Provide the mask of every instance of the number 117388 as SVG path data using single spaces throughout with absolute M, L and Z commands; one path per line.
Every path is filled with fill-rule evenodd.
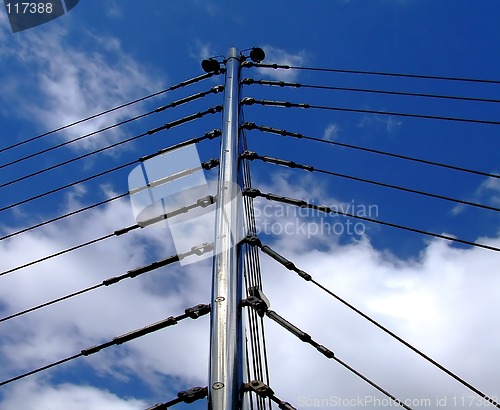
M 13 4 L 7 3 L 6 6 L 8 15 L 9 14 L 48 14 L 52 13 L 53 9 L 53 5 L 49 2 L 45 3 L 34 3 L 25 2 L 21 3 L 17 3 Z

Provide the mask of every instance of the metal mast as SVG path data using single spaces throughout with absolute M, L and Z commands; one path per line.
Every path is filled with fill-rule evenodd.
M 241 388 L 243 381 L 243 351 L 241 309 L 240 305 L 242 286 L 241 271 L 238 267 L 237 240 L 239 216 L 238 192 L 239 126 L 240 52 L 235 48 L 231 48 L 226 59 L 226 73 L 219 177 L 216 206 L 214 262 L 213 269 L 209 377 L 209 409 L 218 410 L 238 410 L 241 405 Z

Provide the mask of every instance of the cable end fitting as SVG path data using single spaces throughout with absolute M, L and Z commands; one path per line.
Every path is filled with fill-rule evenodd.
M 205 208 L 215 203 L 215 196 L 214 196 L 209 195 L 205 197 L 197 200 L 196 204 L 202 208 Z
M 209 170 L 219 165 L 220 163 L 218 159 L 212 159 L 214 158 L 202 163 L 202 168 L 205 170 Z
M 242 105 L 252 105 L 256 102 L 255 98 L 249 97 L 245 97 L 247 98 L 243 98 L 240 103 Z
M 241 125 L 241 129 L 253 130 L 257 128 L 256 124 L 252 122 L 246 122 Z
M 211 140 L 221 136 L 222 134 L 221 130 L 217 129 L 215 129 L 211 131 L 206 133 L 205 136 L 207 138 Z
M 247 150 L 245 150 L 240 156 L 241 159 L 247 159 L 251 161 L 258 158 L 258 154 L 255 152 Z
M 211 309 L 210 305 L 206 304 L 200 304 L 191 308 L 185 309 L 185 314 L 192 319 L 196 319 L 204 315 L 209 313 Z
M 203 387 L 195 387 L 186 391 L 182 391 L 177 394 L 178 398 L 182 400 L 182 402 L 189 404 L 193 403 L 194 402 L 207 396 L 208 395 L 208 391 L 207 387 L 201 388 Z
M 213 243 L 204 243 L 204 244 L 197 246 L 191 248 L 191 250 L 195 255 L 200 256 L 204 254 L 213 250 L 215 248 L 214 247 Z
M 245 79 L 241 80 L 240 84 L 243 85 L 250 85 L 255 83 L 255 80 L 251 78 L 243 78 Z
M 215 86 L 211 88 L 212 93 L 216 94 L 223 91 L 224 90 L 224 86 L 220 85 L 216 86 Z
M 260 196 L 261 192 L 258 189 L 254 188 L 248 188 L 244 190 L 243 189 L 242 194 L 247 196 L 251 198 L 255 198 L 259 196 Z
M 289 403 L 284 401 L 280 401 L 278 405 L 278 408 L 284 410 L 298 410 L 294 407 Z

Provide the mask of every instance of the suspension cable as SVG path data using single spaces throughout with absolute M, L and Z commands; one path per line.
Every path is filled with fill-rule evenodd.
M 258 317 L 255 311 L 251 310 L 248 315 L 250 330 L 252 355 L 252 359 L 254 366 L 254 379 L 263 380 L 266 384 L 270 383 L 269 371 L 267 359 L 267 348 L 265 340 L 265 334 L 263 318 Z M 245 290 L 257 286 L 261 288 L 262 284 L 259 255 L 253 247 L 242 244 L 245 258 L 244 257 Z M 253 201 L 249 197 L 244 197 L 243 202 L 245 213 L 245 230 L 247 234 L 256 234 L 256 228 Z M 243 161 L 239 163 L 242 170 L 241 184 L 243 189 L 252 188 L 250 170 L 248 161 Z M 257 409 L 266 409 L 266 401 L 264 397 L 258 397 L 257 405 Z M 245 133 L 242 129 L 241 148 L 244 152 L 247 148 L 247 139 Z M 271 400 L 269 398 L 268 403 L 268 409 L 272 408 Z
M 210 312 L 210 305 L 206 304 L 201 304 L 190 308 L 186 309 L 184 314 L 175 317 L 171 316 L 166 319 L 137 330 L 118 336 L 107 342 L 99 345 L 84 349 L 79 353 L 74 355 L 50 364 L 22 374 L 7 380 L 0 382 L 0 386 L 3 386 L 32 375 L 57 366 L 83 356 L 89 356 L 113 345 L 120 345 L 127 342 L 176 324 L 180 321 L 189 318 L 196 319 Z
M 288 131 L 284 129 L 280 129 L 266 126 L 261 126 L 251 122 L 246 122 L 242 127 L 248 130 L 258 130 L 265 133 L 274 134 L 312 141 L 352 149 L 396 158 L 415 162 L 454 170 L 488 177 L 495 178 L 500 178 L 500 175 L 480 171 L 452 165 L 435 162 L 427 160 L 388 152 L 365 147 L 333 141 L 329 141 L 324 139 L 308 136 L 298 133 Z
M 71 299 L 72 298 L 105 286 L 110 286 L 128 278 L 134 278 L 141 275 L 182 260 L 193 255 L 200 256 L 213 250 L 213 244 L 205 243 L 191 248 L 191 250 L 183 253 L 179 253 L 141 267 L 133 269 L 122 275 L 109 278 L 96 285 L 92 286 L 50 301 L 2 318 L 0 319 L 0 323 L 10 320 L 41 309 L 65 300 Z
M 252 380 L 252 381 L 243 385 L 243 393 L 252 392 L 256 394 L 262 400 L 269 399 L 269 409 L 273 408 L 271 402 L 277 403 L 279 409 L 288 410 L 297 410 L 289 403 L 279 399 L 275 394 L 273 390 L 266 384 L 258 380 Z
M 51 219 L 20 230 L 1 237 L 0 236 L 0 241 L 4 240 L 29 231 L 34 229 L 74 215 L 84 211 L 98 207 L 124 197 L 128 196 L 131 192 L 126 192 L 96 203 L 92 204 L 76 210 Z M 147 155 L 140 158 L 139 161 L 142 162 L 154 157 L 188 145 L 197 143 L 206 139 L 212 139 L 220 136 L 220 130 L 214 129 L 203 136 L 186 140 L 182 142 L 163 149 L 154 154 Z M 206 162 L 202 164 L 203 169 L 207 169 L 207 168 L 211 162 Z
M 331 213 L 375 223 L 380 225 L 389 226 L 398 229 L 413 232 L 432 237 L 443 239 L 454 242 L 498 252 L 500 248 L 497 247 L 456 238 L 452 236 L 430 232 L 414 228 L 375 219 L 337 210 L 327 206 L 312 204 L 302 200 L 281 196 L 270 193 L 263 193 L 257 189 L 251 189 L 243 191 L 243 195 L 247 195 L 253 198 L 262 197 L 272 201 L 275 201 L 300 207 L 313 209 L 325 213 Z
M 62 215 L 51 219 L 17 231 L 6 235 L 2 237 L 0 237 L 0 241 L 13 237 L 18 235 L 46 225 L 54 222 L 77 214 L 84 211 L 98 207 L 129 195 L 129 192 L 123 193 L 102 201 L 76 210 Z
M 310 67 L 293 66 L 281 64 L 272 64 L 256 63 L 249 61 L 247 61 L 242 64 L 243 67 L 269 68 L 274 69 L 284 69 L 326 72 L 352 74 L 371 75 L 395 77 L 400 77 L 422 79 L 468 82 L 491 84 L 500 84 L 500 80 L 482 79 L 461 77 L 441 76 L 425 75 L 406 73 L 383 72 L 377 71 L 356 70 Z
M 85 247 L 110 238 L 114 236 L 120 236 L 134 230 L 141 228 L 141 229 L 159 222 L 187 212 L 198 207 L 204 208 L 214 203 L 215 203 L 215 196 L 208 195 L 207 197 L 201 198 L 195 203 L 176 209 L 172 211 L 152 218 L 144 221 L 140 221 L 136 224 L 114 231 L 114 232 L 64 250 L 27 263 L 5 271 L 0 272 L 0 276 L 8 274 L 25 268 L 56 257 Z
M 255 84 L 276 87 L 305 88 L 327 90 L 342 91 L 366 93 L 370 93 L 388 95 L 418 97 L 455 100 L 476 102 L 495 103 L 500 103 L 500 99 L 493 99 L 469 97 L 449 95 L 444 95 L 421 93 L 404 92 L 375 89 L 369 89 L 348 87 L 344 87 L 320 85 L 315 85 L 299 83 L 295 82 L 296 83 L 281 81 L 246 78 L 240 82 L 244 85 L 251 85 Z
M 129 138 L 101 148 L 70 159 L 56 164 L 34 172 L 23 176 L 2 184 L 0 184 L 0 188 L 2 188 L 16 183 L 52 170 L 56 169 L 60 167 L 91 156 L 104 151 L 112 149 L 124 144 L 152 134 L 148 131 L 139 135 Z M 213 113 L 211 112 L 205 112 L 204 114 Z M 167 129 L 172 128 L 171 127 L 165 128 Z
M 299 164 L 295 162 L 266 156 L 262 156 L 253 151 L 246 151 L 240 156 L 251 161 L 256 159 L 268 163 L 304 170 L 311 172 L 316 172 L 331 176 L 339 177 L 384 187 L 429 197 L 448 201 L 469 206 L 500 212 L 500 208 L 469 201 L 463 200 L 426 192 L 389 184 L 367 179 L 352 176 L 321 169 L 308 165 Z
M 246 300 L 246 304 L 257 310 L 260 316 L 266 315 L 267 316 L 294 335 L 302 341 L 312 346 L 327 358 L 334 360 L 347 369 L 366 382 L 399 405 L 408 410 L 412 410 L 407 405 L 358 371 L 353 368 L 337 357 L 331 350 L 312 339 L 312 337 L 285 319 L 274 311 L 269 309 L 269 304 L 260 296 L 256 296 L 260 293 L 255 292 L 251 297 Z
M 140 115 L 87 134 L 79 137 L 53 146 L 7 163 L 0 165 L 0 169 L 23 161 L 75 142 L 97 134 L 137 120 L 143 118 L 152 114 L 161 112 L 204 97 L 210 94 L 221 92 L 223 90 L 223 86 L 215 86 L 210 90 L 192 95 L 173 102 L 169 104 Z M 73 162 L 113 148 L 140 138 L 145 135 L 141 135 L 140 137 L 129 138 L 93 151 L 35 172 L 23 176 L 0 185 L 1 188 L 26 179 L 32 177 Z
M 0 149 L 0 153 L 41 138 L 55 133 L 87 121 L 112 112 L 120 109 L 162 94 L 186 86 L 190 85 L 211 77 L 222 72 L 214 72 L 208 73 L 183 81 L 168 88 L 141 98 L 132 101 L 107 110 L 66 125 L 25 140 Z
M 208 387 L 201 388 L 203 387 L 195 387 L 186 391 L 182 391 L 177 394 L 177 398 L 165 403 L 157 404 L 145 410 L 167 410 L 168 408 L 180 403 L 185 403 L 190 404 L 196 401 L 204 398 L 208 396 Z
M 290 108 L 313 109 L 358 113 L 392 116 L 396 116 L 408 118 L 426 119 L 447 121 L 494 125 L 500 125 L 500 121 L 455 117 L 436 116 L 420 114 L 396 112 L 349 108 L 345 107 L 336 107 L 310 104 L 306 103 L 297 103 L 285 101 L 262 100 L 258 100 L 254 98 L 249 97 L 242 99 L 241 104 L 246 105 L 256 105 L 279 107 Z
M 287 269 L 296 273 L 304 280 L 312 283 L 319 288 L 371 323 L 396 340 L 401 343 L 427 361 L 484 399 L 499 408 L 499 404 L 497 403 L 475 387 L 427 355 L 375 320 L 318 282 L 314 280 L 310 274 L 300 269 L 292 262 L 271 248 L 267 245 L 263 245 L 259 238 L 255 236 L 246 237 L 246 242 L 251 245 L 258 248 Z
M 0 212 L 7 210 L 26 203 L 46 196 L 90 180 L 116 171 L 124 168 L 136 163 L 138 161 L 136 160 L 124 164 L 107 170 L 65 185 L 45 192 L 29 198 L 4 207 L 0 208 Z M 208 114 L 214 114 L 219 112 L 222 110 L 222 106 L 216 106 L 202 112 L 200 112 L 166 124 L 161 127 L 155 128 L 133 138 L 136 139 L 159 132 L 165 129 L 169 129 L 182 124 L 204 116 Z

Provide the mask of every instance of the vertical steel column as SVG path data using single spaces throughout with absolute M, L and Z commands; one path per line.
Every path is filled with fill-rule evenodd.
M 219 177 L 216 207 L 216 215 L 215 244 L 213 270 L 209 374 L 209 409 L 218 410 L 236 410 L 240 408 L 240 392 L 243 380 L 243 354 L 241 309 L 240 305 L 241 299 L 242 280 L 239 273 L 236 241 L 239 219 L 238 198 L 239 123 L 240 53 L 236 48 L 231 48 L 228 53 L 226 64 L 226 72 Z

